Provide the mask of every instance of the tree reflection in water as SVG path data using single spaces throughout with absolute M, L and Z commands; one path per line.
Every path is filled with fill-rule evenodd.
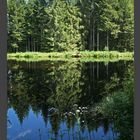
M 31 115 L 31 111 L 36 118 L 42 117 L 45 125 L 46 131 L 42 128 L 38 128 L 38 139 L 43 140 L 44 138 L 51 139 L 57 139 L 80 140 L 105 139 L 103 140 L 115 139 L 118 137 L 118 133 L 112 130 L 113 124 L 108 119 L 102 118 L 102 116 L 91 109 L 98 104 L 106 94 L 106 92 L 110 92 L 117 89 L 122 87 L 124 76 L 124 74 L 127 68 L 123 64 L 125 62 L 108 63 L 107 65 L 103 63 L 95 62 L 82 63 L 78 62 L 51 62 L 53 61 L 45 62 L 32 62 L 27 63 L 23 62 L 14 62 L 12 61 L 8 63 L 8 97 L 9 109 L 13 109 L 21 125 L 25 125 L 24 124 Z M 120 81 L 119 86 L 113 82 L 111 77 L 115 74 Z M 8 124 L 12 119 L 14 118 L 8 115 Z M 107 88 L 107 85 L 110 85 L 110 81 L 113 86 L 110 86 L 113 88 Z M 130 62 L 126 62 L 127 64 L 132 63 Z M 12 134 L 9 129 L 9 134 Z M 38 122 L 41 120 L 38 118 Z M 36 125 L 31 127 L 37 127 Z M 33 133 L 30 137 L 32 137 Z

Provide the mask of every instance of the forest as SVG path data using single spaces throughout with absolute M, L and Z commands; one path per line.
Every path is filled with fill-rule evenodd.
M 114 51 L 125 52 L 127 51 L 132 52 L 134 48 L 134 1 L 132 0 L 82 0 L 8 0 L 7 5 L 8 13 L 7 11 L 8 29 L 8 53 L 23 52 L 57 52 L 86 51 Z
M 134 94 L 134 0 L 7 0 L 7 31 L 8 35 L 7 46 L 8 66 L 7 64 L 8 81 L 7 85 L 8 89 L 7 132 L 7 140 L 23 139 L 38 140 L 124 140 L 134 140 L 133 128 Z

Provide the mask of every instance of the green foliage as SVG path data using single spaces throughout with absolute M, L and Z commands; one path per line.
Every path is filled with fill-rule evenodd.
M 134 53 L 132 52 L 126 52 L 122 53 L 115 51 L 95 51 L 97 52 L 91 51 L 75 51 L 73 52 L 59 52 L 41 53 L 35 52 L 17 53 L 12 53 L 8 54 L 8 60 L 26 61 L 37 61 L 54 60 L 71 61 L 82 61 L 86 62 L 91 61 L 111 61 L 128 60 L 133 60 L 134 58 Z
M 119 35 L 120 41 L 119 39 L 120 46 L 119 44 L 119 49 L 124 51 L 125 50 L 133 50 L 134 44 L 134 1 L 132 0 L 123 0 L 119 2 L 119 11 L 118 13 L 119 17 L 118 24 L 120 24 L 120 31 L 121 31 Z
M 13 52 L 18 51 L 20 50 L 20 46 L 25 45 L 23 42 L 24 42 L 25 36 L 25 17 L 24 19 L 25 13 L 25 4 L 24 0 L 8 0 L 8 50 Z
M 105 86 L 105 92 L 107 95 L 112 93 L 112 91 L 113 91 L 119 86 L 120 80 L 117 76 L 116 72 L 110 79 L 111 82 L 107 83 Z
M 107 51 L 108 50 L 132 51 L 134 46 L 134 0 L 116 0 L 112 1 L 108 0 L 57 0 L 53 0 L 44 2 L 39 0 L 28 0 L 30 1 L 22 0 L 8 0 L 8 51 L 12 52 L 16 52 L 21 51 L 21 52 L 28 51 L 38 52 L 39 51 L 47 52 L 54 51 L 62 51 L 89 50 L 104 50 L 105 47 Z
M 118 24 L 115 22 L 117 21 L 119 17 L 118 16 L 117 9 L 116 11 L 118 4 L 117 0 L 113 1 L 107 0 L 102 0 L 99 4 L 99 5 L 101 9 L 100 8 L 100 13 L 101 13 L 99 17 L 100 18 L 99 29 L 99 30 L 109 32 L 115 37 L 117 37 L 117 35 L 120 31 L 119 28 L 120 28 Z
M 49 22 L 47 25 L 47 29 L 45 29 L 46 39 L 46 49 L 49 51 L 67 51 L 82 50 L 83 48 L 82 44 L 82 40 L 80 32 L 80 30 L 84 28 L 83 27 L 81 24 L 80 12 L 78 8 L 69 4 L 63 0 L 58 0 L 53 7 L 46 8 L 46 12 L 48 13 Z M 48 47 L 49 45 L 49 49 Z
M 77 63 L 79 62 L 72 63 L 74 62 L 65 62 L 65 63 L 57 68 L 57 70 L 53 71 L 51 74 L 52 78 L 56 81 L 54 82 L 57 83 L 56 88 L 54 94 L 51 95 L 48 100 L 48 104 L 59 108 L 59 110 L 63 112 L 63 111 L 67 110 L 72 107 L 72 106 L 78 102 L 81 97 L 81 93 L 82 89 L 80 87 L 82 84 L 82 82 L 79 82 L 80 78 L 82 77 L 81 72 L 81 68 L 82 64 Z
M 107 96 L 108 97 L 103 98 L 103 100 L 98 107 L 98 111 L 105 117 L 107 117 L 111 119 L 111 120 L 113 119 L 114 124 L 114 128 L 115 130 L 120 132 L 120 140 L 127 140 L 125 139 L 133 140 L 133 115 L 134 93 L 134 71 L 132 66 L 128 66 L 128 70 L 125 74 L 125 78 L 123 82 L 123 86 L 122 90 L 121 90 L 117 92 L 113 92 L 112 94 Z

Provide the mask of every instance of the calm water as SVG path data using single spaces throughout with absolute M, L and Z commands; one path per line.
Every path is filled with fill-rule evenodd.
M 90 62 L 86 63 L 76 62 L 54 62 L 50 61 L 44 62 L 27 62 L 18 62 L 10 61 L 8 64 L 8 113 L 7 111 L 8 122 L 7 120 L 8 126 L 7 130 L 8 132 L 7 140 L 116 140 L 119 136 L 119 132 L 116 132 L 113 128 L 113 122 L 111 123 L 106 120 L 101 120 L 95 119 L 94 115 L 91 111 L 91 109 L 96 103 L 100 102 L 106 91 L 106 85 L 111 82 L 111 77 L 117 76 L 119 78 L 123 80 L 125 78 L 124 74 L 128 66 L 131 62 L 123 62 L 125 61 L 106 63 L 98 62 Z M 121 81 L 116 89 L 121 88 L 122 84 Z

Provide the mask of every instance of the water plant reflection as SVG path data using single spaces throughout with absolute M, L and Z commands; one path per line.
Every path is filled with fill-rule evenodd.
M 126 62 L 124 66 L 124 62 L 103 64 L 105 63 L 91 63 L 69 62 L 59 62 L 52 61 L 48 62 L 41 62 L 37 63 L 11 62 L 9 63 L 8 84 L 8 92 L 9 108 L 14 110 L 19 120 L 20 124 L 24 125 L 27 121 L 27 117 L 33 116 L 31 114 L 37 115 L 37 123 L 41 122 L 40 118 L 42 117 L 46 126 L 48 135 L 45 135 L 43 127 L 42 129 L 38 128 L 38 134 L 41 139 L 44 137 L 50 139 L 50 138 L 59 139 L 86 139 L 86 140 L 91 139 L 95 137 L 95 139 L 100 139 L 103 134 L 104 138 L 102 139 L 115 139 L 120 135 L 119 129 L 113 130 L 115 124 L 109 117 L 104 115 L 100 110 L 101 110 L 100 104 L 108 94 L 118 90 L 127 85 L 124 81 L 126 77 L 125 73 L 127 69 L 131 69 L 126 67 L 130 62 Z M 11 119 L 10 114 L 9 117 L 10 121 L 14 124 Z M 30 137 L 33 138 L 33 133 Z M 132 79 L 132 75 L 130 79 Z

